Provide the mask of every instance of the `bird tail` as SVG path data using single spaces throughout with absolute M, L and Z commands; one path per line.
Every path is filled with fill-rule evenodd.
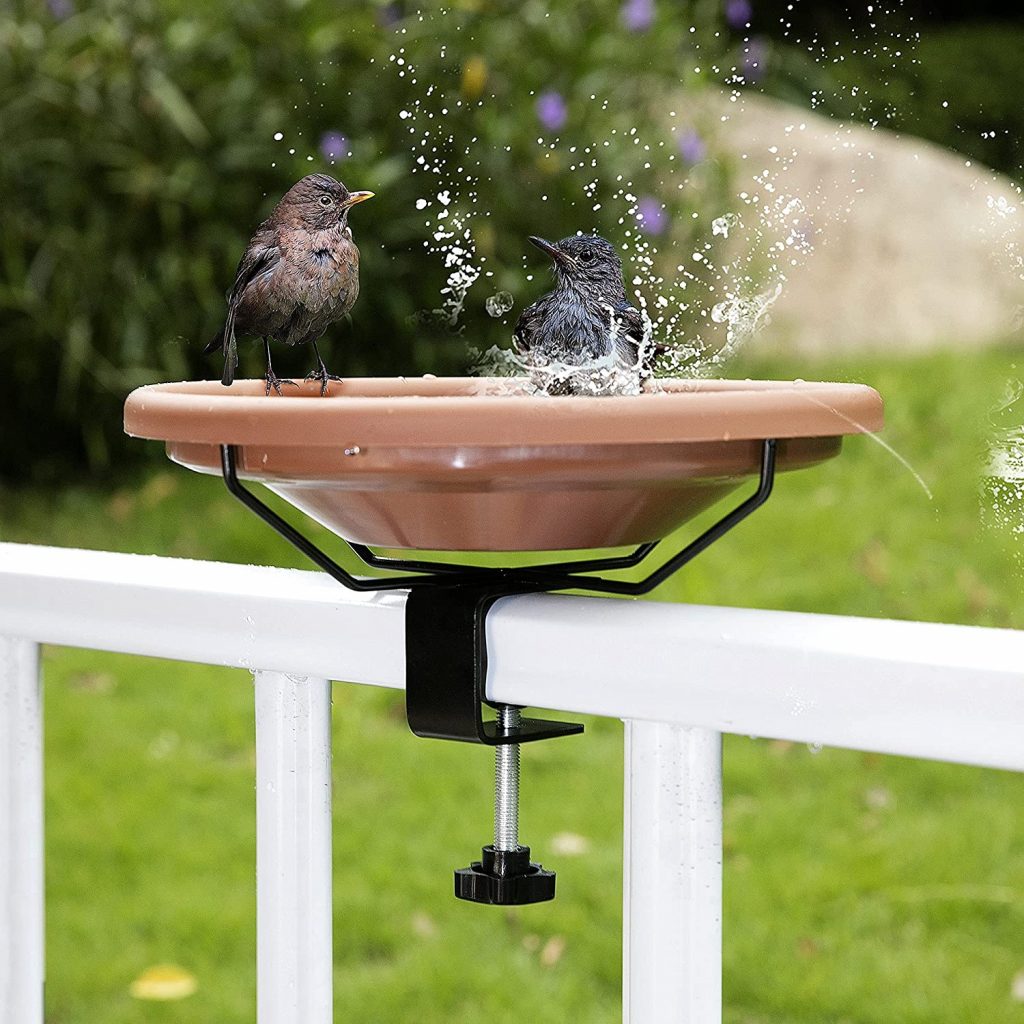
M 235 330 L 235 312 L 230 306 L 224 328 L 204 347 L 203 354 L 209 354 L 220 348 L 224 354 L 224 366 L 222 378 L 222 383 L 226 386 L 230 386 L 234 379 L 234 374 L 238 364 Z
M 237 347 L 234 326 L 234 313 L 232 309 L 228 315 L 224 330 L 223 348 L 224 352 L 224 367 L 222 377 L 222 384 L 229 387 L 234 379 L 234 374 L 238 364 Z

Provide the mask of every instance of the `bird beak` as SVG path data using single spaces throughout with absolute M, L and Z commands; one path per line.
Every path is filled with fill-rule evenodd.
M 551 259 L 560 265 L 565 266 L 567 262 L 566 256 L 553 244 L 546 240 L 536 236 L 529 236 L 529 241 L 534 245 L 549 255 Z
M 349 194 L 349 196 L 342 205 L 342 209 L 348 209 L 353 206 L 363 202 L 374 197 L 375 193 L 371 191 L 357 191 Z

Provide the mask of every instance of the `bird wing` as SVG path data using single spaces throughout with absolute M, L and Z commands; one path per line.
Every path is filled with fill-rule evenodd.
M 632 367 L 646 362 L 649 356 L 651 325 L 649 318 L 640 310 L 624 299 L 610 309 L 611 329 L 616 353 Z
M 518 319 L 513 331 L 513 345 L 517 353 L 524 354 L 532 348 L 535 333 L 544 316 L 540 301 L 536 302 L 523 310 Z
M 274 243 L 272 236 L 267 238 L 261 228 L 253 238 L 246 249 L 236 271 L 235 279 L 227 295 L 228 312 L 221 335 L 208 345 L 206 351 L 212 351 L 220 341 L 225 359 L 222 382 L 228 386 L 233 380 L 238 361 L 235 329 L 238 310 L 247 289 L 273 271 L 281 260 L 280 247 Z

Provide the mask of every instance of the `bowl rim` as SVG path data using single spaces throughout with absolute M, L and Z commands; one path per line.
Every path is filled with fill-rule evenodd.
M 644 393 L 633 397 L 541 396 L 507 392 L 518 378 L 450 377 L 348 378 L 321 399 L 317 382 L 304 383 L 283 397 L 265 395 L 263 380 L 238 380 L 227 388 L 215 380 L 150 384 L 132 391 L 124 405 L 124 429 L 130 436 L 179 443 L 320 447 L 386 445 L 397 447 L 634 444 L 675 443 L 839 436 L 878 431 L 883 425 L 883 402 L 877 391 L 864 384 L 795 380 L 659 379 L 648 383 Z

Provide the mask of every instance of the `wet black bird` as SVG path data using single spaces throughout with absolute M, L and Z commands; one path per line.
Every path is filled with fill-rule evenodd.
M 272 369 L 270 340 L 293 345 L 312 343 L 318 366 L 307 378 L 320 381 L 322 396 L 327 392 L 329 380 L 342 380 L 328 372 L 316 343 L 327 327 L 349 313 L 359 293 L 359 252 L 347 222 L 350 208 L 374 195 L 368 191 L 349 192 L 344 184 L 325 174 L 311 174 L 292 186 L 252 237 L 237 268 L 235 280 L 227 295 L 228 311 L 222 331 L 203 349 L 207 354 L 220 347 L 224 354 L 223 385 L 231 385 L 238 364 L 236 334 L 261 336 L 266 350 L 266 393 L 282 394 L 281 385 L 295 383 L 279 379 Z
M 628 301 L 623 281 L 621 260 L 611 243 L 597 235 L 575 235 L 554 243 L 532 235 L 529 240 L 552 258 L 556 281 L 555 288 L 524 310 L 515 326 L 513 340 L 518 353 L 540 356 L 545 361 L 576 366 L 609 356 L 625 368 L 640 367 L 646 358 L 650 329 L 648 319 Z

